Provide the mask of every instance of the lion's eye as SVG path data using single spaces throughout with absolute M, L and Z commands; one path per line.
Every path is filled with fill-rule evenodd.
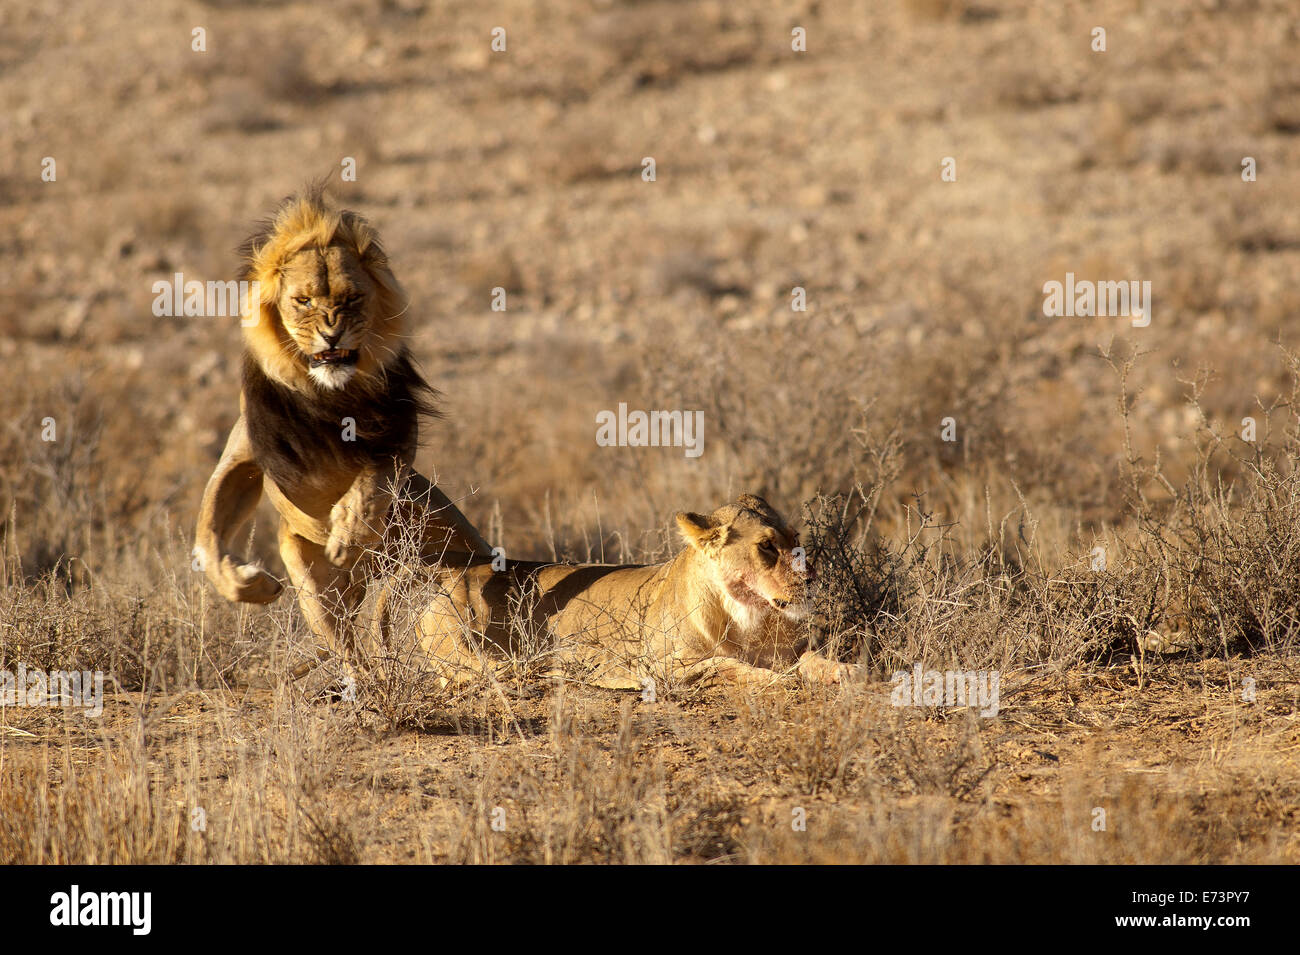
M 312 299 L 309 297 L 303 297 L 295 296 L 293 299 L 294 302 L 302 306 L 307 306 L 311 304 Z
M 766 555 L 775 556 L 778 552 L 776 547 L 771 540 L 764 540 L 759 545 L 760 550 L 764 552 Z

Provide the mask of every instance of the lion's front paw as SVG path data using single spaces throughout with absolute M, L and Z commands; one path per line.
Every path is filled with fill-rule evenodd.
M 257 565 L 240 563 L 228 556 L 221 561 L 219 573 L 213 580 L 222 596 L 231 601 L 255 603 L 268 603 L 274 601 L 279 595 L 283 588 L 282 584 L 274 577 Z
M 330 517 L 330 534 L 325 548 L 327 558 L 336 565 L 347 565 L 355 561 L 363 549 L 372 545 L 381 539 L 390 501 L 384 496 L 359 501 L 350 493 L 332 507 Z

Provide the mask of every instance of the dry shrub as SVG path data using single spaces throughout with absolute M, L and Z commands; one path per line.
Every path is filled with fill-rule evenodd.
M 453 844 L 451 861 L 475 863 L 501 861 L 562 864 L 580 862 L 660 864 L 672 861 L 672 830 L 667 778 L 660 758 L 648 744 L 643 730 L 627 702 L 621 709 L 616 730 L 608 742 L 588 737 L 576 726 L 563 693 L 554 699 L 550 721 L 547 762 L 506 766 L 489 751 L 478 758 L 478 770 L 470 774 L 479 780 L 459 822 L 459 836 Z M 501 810 L 504 828 L 493 828 L 494 812 Z
M 109 573 L 89 575 L 87 582 L 71 581 L 60 566 L 21 587 L 13 587 L 10 601 L 0 605 L 0 669 L 21 663 L 43 669 L 103 670 L 110 685 L 129 690 L 151 689 L 169 692 L 196 686 L 219 687 L 254 678 L 274 653 L 274 624 L 246 608 L 214 599 L 181 542 L 173 539 L 169 546 L 139 562 L 126 562 Z M 143 583 L 146 576 L 154 578 L 152 584 Z
M 332 791 L 336 788 L 346 747 L 346 722 L 282 695 L 276 700 L 274 725 L 255 730 L 237 700 L 220 694 L 195 693 L 163 705 L 146 693 L 106 699 L 104 726 L 70 723 L 60 710 L 50 711 L 33 730 L 51 731 L 82 744 L 46 749 L 44 759 L 7 759 L 0 780 L 0 863 L 95 864 L 353 862 L 359 858 L 355 812 L 342 809 Z M 200 734 L 193 725 L 204 711 L 215 720 L 215 734 Z
M 1141 496 L 1142 484 L 1135 485 L 1135 516 L 1148 564 L 1162 568 L 1172 610 L 1185 619 L 1189 638 L 1200 653 L 1270 650 L 1286 652 L 1295 646 L 1300 589 L 1300 436 L 1293 427 L 1274 433 L 1276 419 L 1291 419 L 1300 387 L 1300 362 L 1294 354 L 1288 356 L 1293 377 L 1291 395 L 1259 410 L 1255 441 L 1243 442 L 1240 433 L 1225 434 L 1213 428 L 1197 401 L 1205 381 L 1195 381 L 1190 398 L 1202 422 L 1198 460 L 1191 476 L 1167 508 L 1154 508 Z M 1138 478 L 1154 485 L 1163 479 L 1155 465 Z
M 782 696 L 738 699 L 735 731 L 747 740 L 748 754 L 775 784 L 809 795 L 850 793 L 857 788 L 864 773 L 869 772 L 874 745 L 874 730 L 863 710 L 863 689 L 855 686 L 828 698 L 817 699 L 811 707 L 789 708 Z M 722 745 L 723 752 L 734 756 L 738 747 L 734 741 Z
M 365 569 L 368 597 L 355 618 L 367 664 L 356 676 L 357 699 L 364 709 L 376 714 L 390 731 L 400 728 L 421 729 L 457 721 L 454 713 L 468 701 L 485 694 L 496 699 L 505 720 L 510 722 L 510 697 L 535 692 L 542 676 L 549 672 L 554 650 L 548 634 L 539 626 L 523 595 L 509 613 L 512 652 L 503 655 L 483 645 L 484 639 L 464 620 L 461 638 L 466 646 L 478 648 L 477 664 L 468 666 L 462 660 L 431 658 L 417 628 L 422 617 L 434 603 L 447 598 L 439 573 L 444 557 L 452 568 L 464 564 L 464 555 L 427 554 L 425 542 L 437 514 L 428 511 L 409 521 L 392 524 L 383 548 L 373 552 Z M 323 669 L 335 680 L 352 676 L 351 670 L 335 661 Z
M 1049 661 L 1062 666 L 1109 659 L 1117 651 L 1143 654 L 1147 649 L 1195 651 L 1203 655 L 1243 649 L 1288 649 L 1295 640 L 1300 571 L 1300 493 L 1296 464 L 1300 449 L 1292 432 L 1281 442 L 1268 443 L 1265 412 L 1260 437 L 1249 458 L 1229 454 L 1234 439 L 1210 434 L 1202 444 L 1194 474 L 1180 490 L 1170 484 L 1157 460 L 1144 462 L 1131 451 L 1121 471 L 1130 516 L 1125 529 L 1090 541 L 1078 538 L 1055 558 L 1040 541 L 1033 513 L 1027 503 L 995 524 L 990 516 L 985 538 L 966 548 L 916 500 L 916 525 L 892 541 L 873 529 L 883 488 L 879 481 L 845 495 L 815 498 L 807 512 L 809 554 L 820 577 L 821 615 L 835 650 L 849 649 L 879 673 L 947 662 L 962 669 L 1019 667 Z M 1157 638 L 1172 616 L 1191 618 L 1192 641 L 1171 646 Z M 1128 434 L 1129 382 L 1136 355 L 1118 364 L 1122 428 Z

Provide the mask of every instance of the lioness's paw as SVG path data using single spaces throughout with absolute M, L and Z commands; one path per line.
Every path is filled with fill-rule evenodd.
M 830 677 L 829 682 L 837 684 L 847 682 L 856 678 L 862 671 L 862 666 L 859 664 L 851 664 L 837 663 Z
M 799 662 L 798 673 L 805 680 L 812 683 L 837 684 L 847 682 L 862 671 L 861 665 L 841 663 L 807 653 Z
M 240 563 L 228 556 L 222 560 L 215 583 L 222 596 L 231 601 L 257 603 L 268 603 L 274 601 L 279 595 L 283 588 L 282 584 L 274 577 L 257 565 Z

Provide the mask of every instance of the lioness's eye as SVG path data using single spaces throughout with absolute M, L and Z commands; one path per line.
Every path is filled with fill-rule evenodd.
M 760 543 L 759 547 L 764 551 L 771 554 L 776 554 L 777 549 L 771 540 L 765 540 Z
M 311 302 L 311 297 L 294 297 L 293 301 L 300 305 L 305 306 L 309 305 Z

